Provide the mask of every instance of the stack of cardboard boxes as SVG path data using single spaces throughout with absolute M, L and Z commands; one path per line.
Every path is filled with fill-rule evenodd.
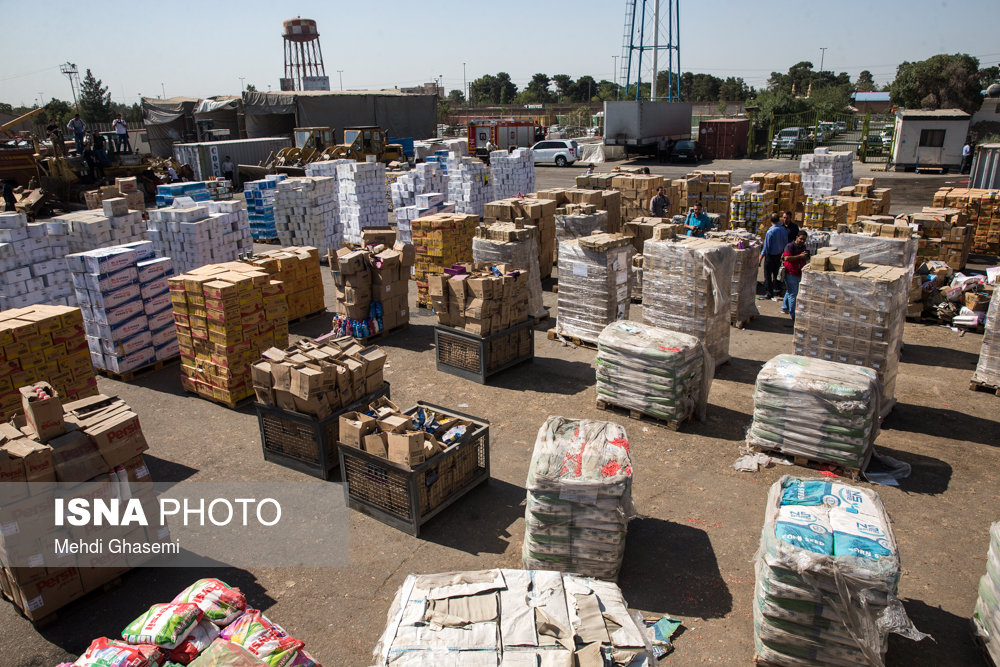
M 860 234 L 846 233 L 831 233 L 828 245 L 840 251 L 858 253 L 862 264 L 875 264 L 902 268 L 912 271 L 915 267 L 917 248 L 917 241 L 908 235 L 894 236 L 881 236 L 869 232 Z M 882 230 L 889 230 L 888 233 L 898 233 L 897 230 L 911 231 L 909 227 L 904 225 L 880 225 Z M 870 228 L 879 223 L 867 223 L 865 227 Z M 828 250 L 824 247 L 820 252 Z
M 616 174 L 611 180 L 611 187 L 621 192 L 622 201 L 621 214 L 621 220 L 629 220 L 639 217 L 649 215 L 649 202 L 656 194 L 658 188 L 664 185 L 663 176 L 647 174 Z
M 370 227 L 386 226 L 388 220 L 388 203 L 386 199 L 385 174 L 385 165 L 381 163 L 369 162 L 338 163 L 337 170 L 341 222 L 343 226 L 343 241 L 349 243 L 361 243 L 361 230 Z
M 904 268 L 861 264 L 859 255 L 825 248 L 811 259 L 809 266 L 804 272 L 797 300 L 794 334 L 795 354 L 873 368 L 878 374 L 882 393 L 881 416 L 887 414 L 894 403 L 894 391 L 910 284 L 910 271 Z
M 77 300 L 82 311 L 93 367 L 116 373 L 124 373 L 158 361 L 176 357 L 179 351 L 167 279 L 174 274 L 171 258 L 156 258 L 149 241 L 127 245 L 101 249 L 67 256 L 66 260 L 72 274 Z
M 194 206 L 182 206 L 157 209 L 149 212 L 148 236 L 153 245 L 157 255 L 172 258 L 176 271 L 183 272 L 209 264 L 232 261 L 253 249 L 247 209 L 242 201 L 232 200 L 215 202 L 210 201 Z
M 484 206 L 484 222 L 488 224 L 499 221 L 533 226 L 537 231 L 539 274 L 541 279 L 548 278 L 551 274 L 556 252 L 556 232 L 555 215 L 558 203 L 554 200 L 536 198 L 514 198 L 489 202 Z
M 147 230 L 141 211 L 129 209 L 125 198 L 106 198 L 102 203 L 103 211 L 79 211 L 53 217 L 51 222 L 64 225 L 68 250 L 72 254 L 110 245 L 126 243 L 145 239 Z
M 535 191 L 535 170 L 533 154 L 530 148 L 518 148 L 509 153 L 505 150 L 495 151 L 490 154 L 490 161 L 491 177 L 494 191 L 493 198 L 502 199 L 524 196 Z
M 547 311 L 543 304 L 541 282 L 539 275 L 537 244 L 537 228 L 530 226 L 522 226 L 520 222 L 496 222 L 478 226 L 473 241 L 473 261 L 479 264 L 499 265 L 504 264 L 527 273 L 528 307 L 530 316 L 541 319 L 547 318 Z
M 760 259 L 761 242 L 758 236 L 742 229 L 737 229 L 724 232 L 708 232 L 705 237 L 727 243 L 733 248 L 735 260 L 730 295 L 730 323 L 742 327 L 752 318 L 759 314 L 756 304 L 756 285 Z
M 440 213 L 423 217 L 412 221 L 412 238 L 415 251 L 415 259 L 413 276 L 417 286 L 417 305 L 429 307 L 431 303 L 428 287 L 429 276 L 443 274 L 445 269 L 453 265 L 471 262 L 473 241 L 479 221 L 478 215 L 473 215 L 454 213 Z
M 1000 254 L 1000 197 L 995 190 L 976 189 L 942 188 L 935 193 L 933 200 L 933 207 L 947 207 L 959 209 L 965 216 L 968 225 L 974 227 L 973 251 L 977 253 L 992 254 Z
M 8 212 L 0 214 L 0 310 L 25 307 L 38 303 L 68 305 L 75 302 L 72 293 L 72 285 L 64 258 L 68 250 L 64 224 L 57 223 L 28 223 L 23 213 Z
M 232 406 L 254 393 L 249 368 L 267 348 L 286 347 L 288 343 L 288 306 L 281 281 L 275 281 L 265 272 L 245 263 L 231 262 L 205 266 L 169 280 L 170 294 L 176 325 L 181 358 L 182 385 L 185 389 L 215 401 Z
M 732 227 L 744 229 L 756 234 L 770 226 L 770 215 L 776 211 L 776 192 L 772 190 L 761 190 L 760 184 L 755 181 L 746 181 L 740 186 L 734 187 L 731 193 L 730 210 L 730 223 Z
M 633 247 L 631 238 L 621 234 L 600 233 L 589 236 L 561 241 L 559 245 L 559 264 L 561 270 L 556 333 L 573 337 L 595 345 L 605 326 L 617 320 L 628 319 L 630 303 L 629 296 L 629 270 Z
M 89 487 L 74 494 L 103 498 L 117 498 L 124 489 L 146 507 L 147 516 L 156 516 L 151 477 L 141 454 L 148 449 L 137 415 L 120 399 L 102 395 L 65 403 L 47 382 L 19 387 L 24 415 L 0 427 L 0 480 L 4 481 L 5 530 L 0 540 L 0 587 L 29 620 L 38 620 L 148 560 L 149 555 L 114 553 L 62 553 L 54 547 L 57 540 L 81 541 L 118 535 L 116 528 L 68 527 L 51 532 L 52 516 L 52 496 L 56 487 L 48 483 L 90 483 Z M 160 542 L 165 536 L 152 526 L 123 535 L 130 542 Z
M 416 195 L 414 205 L 399 207 L 394 212 L 396 219 L 396 227 L 399 240 L 408 243 L 413 243 L 412 229 L 414 220 L 441 213 L 455 213 L 455 203 L 445 201 L 445 195 L 440 192 L 429 192 Z
M 454 202 L 456 212 L 482 216 L 486 203 L 495 199 L 491 179 L 489 167 L 477 158 L 467 157 L 461 157 L 453 153 L 448 154 L 446 171 L 448 179 L 447 201 Z
M 804 193 L 808 196 L 831 196 L 835 194 L 842 188 L 853 185 L 853 153 L 846 151 L 832 151 L 824 147 L 819 147 L 811 154 L 803 154 L 800 161 L 800 168 Z
M 770 172 L 758 172 L 751 175 L 749 180 L 759 183 L 760 192 L 774 191 L 774 204 L 775 208 L 772 212 L 797 211 L 804 202 L 805 194 L 802 182 L 802 174 L 798 173 Z
M 594 233 L 607 232 L 608 222 L 608 212 L 601 210 L 590 204 L 569 204 L 564 207 L 556 209 L 555 221 L 557 242 L 588 236 Z
M 439 163 L 419 163 L 411 170 L 399 173 L 390 187 L 391 202 L 393 211 L 403 207 L 413 206 L 417 204 L 416 197 L 421 194 L 430 193 L 444 193 L 447 189 L 447 180 Z
M 145 211 L 145 197 L 143 192 L 139 190 L 137 178 L 133 176 L 124 178 L 120 177 L 116 178 L 114 186 L 104 186 L 96 190 L 84 192 L 86 209 L 100 209 L 104 199 L 115 198 L 125 198 L 128 210 Z
M 157 207 L 165 207 L 172 206 L 175 199 L 182 198 L 192 199 L 195 202 L 206 202 L 212 199 L 204 181 L 194 181 L 193 182 L 171 183 L 157 186 L 155 199 Z
M 80 309 L 64 306 L 36 305 L 29 307 L 0 311 L 0 346 L 4 351 L 5 359 L 0 377 L 0 420 L 7 421 L 20 410 L 21 400 L 17 388 L 41 380 L 48 380 L 60 395 L 72 401 L 97 394 L 97 383 L 94 373 Z
M 860 178 L 857 185 L 848 185 L 840 189 L 837 194 L 843 197 L 861 197 L 869 200 L 871 208 L 871 215 L 889 215 L 889 210 L 891 206 L 891 188 L 876 188 L 874 182 L 874 178 L 868 177 Z
M 329 263 L 336 288 L 337 303 L 333 329 L 343 335 L 363 339 L 404 326 L 409 323 L 408 288 L 408 274 L 413 262 L 412 246 L 400 243 L 391 248 L 386 248 L 375 253 L 368 246 L 361 248 L 345 247 L 329 255 Z
M 732 172 L 725 171 L 696 170 L 685 177 L 671 182 L 672 186 L 677 189 L 678 203 L 675 214 L 684 215 L 696 204 L 701 204 L 704 213 L 719 216 L 720 229 L 727 229 L 731 205 L 730 201 L 732 188 L 731 184 Z M 671 196 L 671 213 L 674 213 L 674 201 Z
M 526 272 L 503 265 L 497 265 L 498 276 L 488 265 L 469 273 L 464 267 L 457 267 L 444 274 L 431 277 L 429 286 L 432 302 L 439 324 L 461 329 L 478 336 L 486 337 L 517 325 L 528 319 L 528 276 Z
M 252 236 L 255 241 L 272 241 L 278 239 L 275 210 L 276 189 L 279 182 L 286 178 L 286 174 L 271 174 L 260 180 L 245 182 L 243 186 L 243 192 L 248 212 L 250 228 Z
M 290 178 L 278 183 L 275 192 L 274 210 L 278 239 L 284 246 L 315 246 L 324 257 L 328 249 L 338 248 L 343 237 L 340 222 L 337 178 L 328 176 Z
M 325 304 L 318 248 L 307 246 L 298 246 L 269 251 L 246 258 L 242 261 L 268 274 L 272 279 L 281 283 L 288 307 L 288 320 L 292 321 L 325 310 Z
M 325 340 L 321 342 L 305 340 L 285 349 L 273 348 L 264 351 L 263 358 L 252 366 L 252 381 L 257 400 L 262 404 L 309 415 L 321 420 L 382 388 L 384 383 L 383 371 L 386 358 L 386 352 L 378 346 L 364 347 L 350 337 Z
M 922 212 L 909 214 L 907 218 L 911 227 L 916 229 L 920 236 L 917 254 L 918 261 L 936 260 L 944 262 L 956 272 L 964 269 L 976 242 L 977 228 L 968 222 L 968 215 L 960 208 L 924 207 Z
M 995 388 L 1000 390 L 1000 288 L 994 288 L 987 312 L 982 346 L 976 370 L 973 375 L 973 381 Z
M 603 230 L 612 233 L 620 232 L 622 223 L 622 196 L 620 192 L 590 184 L 596 179 L 602 182 L 606 181 L 610 189 L 611 175 L 598 179 L 596 174 L 591 176 L 577 176 L 577 188 L 551 188 L 539 191 L 528 196 L 543 199 L 556 200 L 557 210 L 572 205 L 578 206 L 589 205 L 598 210 L 607 212 L 607 227 Z

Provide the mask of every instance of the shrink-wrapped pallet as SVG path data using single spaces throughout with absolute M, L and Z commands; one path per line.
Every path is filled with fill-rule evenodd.
M 477 235 L 473 240 L 472 247 L 473 261 L 477 264 L 506 264 L 513 268 L 528 271 L 528 280 L 529 314 L 536 318 L 544 318 L 547 314 L 542 302 L 541 280 L 539 272 L 536 228 L 530 227 L 518 229 L 511 223 L 494 223 L 489 225 L 481 225 L 477 230 Z
M 863 469 L 869 459 L 879 426 L 879 409 L 880 391 L 876 372 L 870 368 L 786 354 L 777 356 L 766 363 L 758 374 L 754 396 L 754 415 L 747 437 L 747 444 L 761 449 L 772 450 L 804 457 L 810 460 Z
M 889 632 L 917 640 L 926 637 L 913 626 L 896 594 L 902 569 L 890 519 L 878 495 L 870 490 L 822 480 L 805 480 L 784 476 L 771 487 L 767 501 L 764 526 L 755 560 L 754 635 L 757 664 L 797 667 L 828 665 L 883 667 Z
M 981 577 L 978 588 L 978 594 L 973 617 L 973 626 L 994 664 L 1000 664 L 1000 522 L 994 522 L 990 528 L 990 541 L 987 557 L 986 574 Z
M 858 253 L 862 264 L 875 264 L 903 268 L 912 270 L 915 266 L 917 250 L 917 240 L 910 238 L 893 238 L 861 234 L 839 233 L 831 233 L 828 245 L 840 251 Z
M 647 240 L 644 246 L 643 279 L 644 322 L 666 329 L 695 336 L 702 341 L 717 366 L 729 360 L 730 316 L 730 294 L 735 257 L 734 251 L 729 245 L 711 240 L 687 237 L 679 240 Z
M 591 213 L 573 212 L 557 213 L 555 217 L 555 227 L 556 239 L 560 242 L 566 240 L 588 236 L 595 233 L 608 231 L 608 212 L 596 210 Z
M 597 234 L 559 242 L 560 289 L 558 296 L 557 332 L 562 335 L 573 336 L 594 344 L 606 325 L 617 320 L 626 319 L 629 314 L 629 268 L 632 246 L 630 238 L 619 234 Z
M 600 334 L 596 362 L 596 390 L 598 400 L 671 422 L 682 422 L 694 415 L 703 418 L 714 367 L 699 340 L 695 337 L 636 322 L 624 320 L 609 324 Z
M 985 327 L 980 355 L 976 370 L 973 375 L 973 381 L 996 388 L 1000 388 L 1000 286 L 994 290 L 987 313 L 985 321 Z
M 732 324 L 743 323 L 759 314 L 755 300 L 760 250 L 760 237 L 743 229 L 736 229 L 723 232 L 709 232 L 706 237 L 726 242 L 733 248 L 735 257 L 730 299 L 730 319 Z
M 540 427 L 529 467 L 527 482 L 526 529 L 523 547 L 523 564 L 526 569 L 550 569 L 607 579 L 616 579 L 624 553 L 627 523 L 633 512 L 631 496 L 632 470 L 625 428 L 612 422 L 572 419 L 552 416 Z

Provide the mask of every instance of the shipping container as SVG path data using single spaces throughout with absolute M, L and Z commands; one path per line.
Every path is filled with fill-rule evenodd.
M 268 156 L 292 145 L 291 137 L 266 137 L 264 138 L 219 141 L 196 143 L 182 143 L 174 144 L 173 149 L 174 158 L 180 163 L 190 165 L 194 173 L 195 180 L 205 180 L 222 176 L 221 165 L 227 154 L 235 165 L 257 165 L 267 160 Z M 234 177 L 239 178 L 237 169 Z
M 655 150 L 660 138 L 680 140 L 690 138 L 691 130 L 692 105 L 686 103 L 651 101 L 618 101 L 604 103 L 604 145 L 624 145 L 626 150 L 648 148 Z
M 1000 189 L 1000 144 L 994 143 L 990 144 L 983 144 L 976 146 L 970 173 L 969 187 L 980 189 Z
M 702 147 L 705 157 L 711 159 L 737 159 L 745 156 L 750 125 L 749 119 L 721 119 L 704 120 L 700 123 L 698 140 Z

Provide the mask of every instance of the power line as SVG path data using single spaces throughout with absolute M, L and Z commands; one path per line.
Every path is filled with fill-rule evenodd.
M 53 66 L 47 67 L 32 71 L 10 76 L 2 78 L 0 78 L 0 82 L 21 78 L 28 76 L 32 76 L 36 74 L 50 70 L 58 69 L 61 65 L 57 65 Z

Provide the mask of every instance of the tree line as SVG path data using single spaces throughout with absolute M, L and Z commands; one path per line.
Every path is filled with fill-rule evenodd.
M 142 122 L 141 106 L 137 103 L 127 104 L 112 101 L 108 87 L 88 69 L 80 83 L 78 100 L 81 117 L 87 124 L 102 123 L 110 123 L 119 112 L 127 122 Z M 45 104 L 46 110 L 33 118 L 33 123 L 36 128 L 42 128 L 53 122 L 64 128 L 77 111 L 72 102 L 53 97 Z M 37 104 L 30 106 L 13 106 L 8 103 L 0 103 L 0 113 L 6 113 L 18 116 L 37 108 Z

